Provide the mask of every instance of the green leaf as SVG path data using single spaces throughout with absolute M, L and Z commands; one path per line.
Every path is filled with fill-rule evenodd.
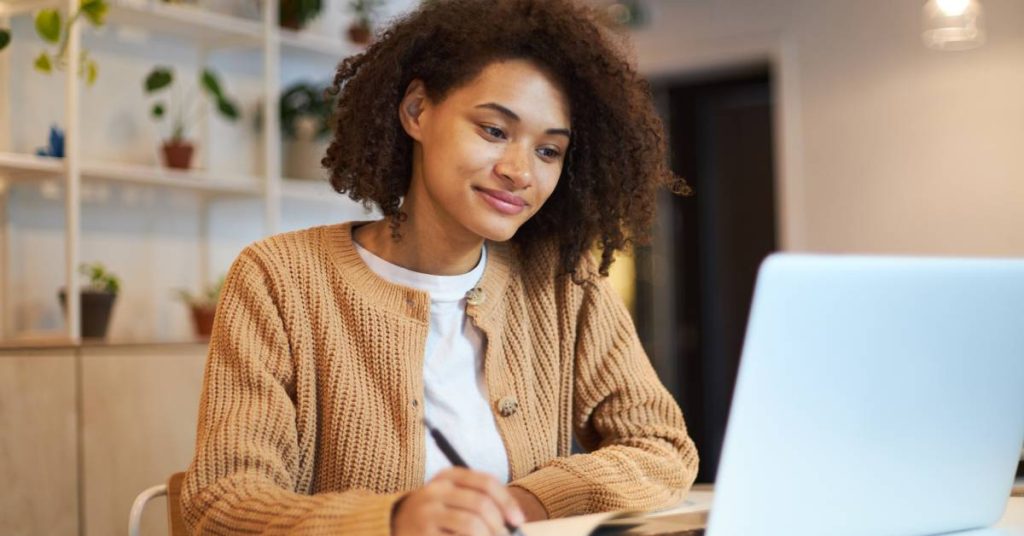
M 208 69 L 204 69 L 201 75 L 201 83 L 204 88 L 218 100 L 223 100 L 224 98 L 219 82 L 215 73 Z
M 154 92 L 169 86 L 173 81 L 173 74 L 171 70 L 163 67 L 157 67 L 146 76 L 145 83 L 145 91 L 148 93 Z
M 0 50 L 2 50 L 9 44 L 11 39 L 9 30 L 0 28 Z
M 87 84 L 91 86 L 95 83 L 98 73 L 98 67 L 97 63 L 93 60 L 89 60 L 86 65 L 86 80 Z
M 48 73 L 52 72 L 52 65 L 49 57 L 45 51 L 44 51 L 37 57 L 34 63 L 34 67 L 41 72 Z
M 155 118 L 159 119 L 164 116 L 165 110 L 163 103 L 155 103 L 151 109 L 151 115 Z
M 60 40 L 61 26 L 61 14 L 55 9 L 45 9 L 38 12 L 35 19 L 35 27 L 38 34 L 46 41 L 56 44 Z
M 238 119 L 239 113 L 236 104 L 226 99 L 222 98 L 217 100 L 217 107 L 221 114 L 233 121 Z
M 103 25 L 109 6 L 105 0 L 82 0 L 80 6 L 81 11 L 93 25 L 98 26 Z

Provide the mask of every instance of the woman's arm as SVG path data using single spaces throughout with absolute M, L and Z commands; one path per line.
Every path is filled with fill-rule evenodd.
M 186 474 L 181 500 L 186 523 L 196 534 L 324 532 L 344 534 L 389 534 L 392 507 L 404 494 L 378 495 L 364 491 L 307 495 L 296 491 L 309 483 L 314 461 L 299 457 L 311 455 L 312 447 L 300 448 L 300 443 L 314 442 L 316 423 L 306 423 L 309 431 L 301 436 L 297 423 L 293 364 L 280 308 L 274 292 L 280 290 L 258 251 L 248 247 L 233 264 L 225 282 L 211 339 L 201 400 L 195 457 Z
M 584 294 L 578 316 L 573 402 L 573 425 L 577 440 L 588 453 L 555 459 L 542 468 L 511 484 L 528 490 L 543 504 L 550 518 L 609 510 L 649 510 L 671 505 L 684 497 L 696 477 L 698 458 L 695 447 L 687 434 L 682 414 L 676 402 L 657 377 L 640 343 L 631 319 L 622 301 L 604 278 L 595 277 L 584 284 Z

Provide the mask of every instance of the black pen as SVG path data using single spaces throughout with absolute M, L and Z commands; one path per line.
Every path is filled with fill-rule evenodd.
M 433 438 L 438 447 L 453 466 L 464 468 L 469 468 L 466 463 L 440 431 L 431 426 L 424 416 L 423 422 Z M 506 521 L 504 524 L 507 531 L 513 536 L 524 536 L 519 528 L 512 525 Z

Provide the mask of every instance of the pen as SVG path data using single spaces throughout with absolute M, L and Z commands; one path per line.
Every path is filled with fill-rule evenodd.
M 469 468 L 466 463 L 440 431 L 432 426 L 431 426 L 424 416 L 423 422 L 439 448 L 451 464 L 456 467 Z M 524 536 L 519 528 L 512 525 L 506 521 L 505 526 L 506 530 L 513 536 Z

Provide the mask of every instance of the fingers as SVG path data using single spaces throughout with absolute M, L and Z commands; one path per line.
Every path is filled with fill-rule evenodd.
M 501 513 L 503 520 L 517 527 L 526 521 L 518 503 L 506 487 L 491 475 L 462 468 L 454 467 L 439 473 L 438 477 L 451 481 L 457 486 L 470 489 L 487 496 Z
M 502 512 L 494 501 L 489 496 L 472 489 L 460 487 L 456 487 L 444 497 L 443 501 L 446 507 L 452 511 L 467 513 L 477 520 L 482 521 L 487 530 L 487 534 L 502 534 L 506 533 L 504 516 Z
M 507 488 L 492 476 L 462 468 L 451 468 L 438 474 L 424 487 L 411 493 L 399 503 L 393 513 L 393 531 L 396 535 L 433 534 L 438 532 L 472 536 L 490 536 L 507 534 L 506 523 L 517 527 L 525 521 L 518 503 Z
M 496 530 L 488 526 L 481 517 L 464 510 L 451 509 L 443 511 L 438 522 L 438 526 L 443 532 L 448 533 L 466 536 L 482 536 L 503 535 L 508 533 L 503 526 Z

